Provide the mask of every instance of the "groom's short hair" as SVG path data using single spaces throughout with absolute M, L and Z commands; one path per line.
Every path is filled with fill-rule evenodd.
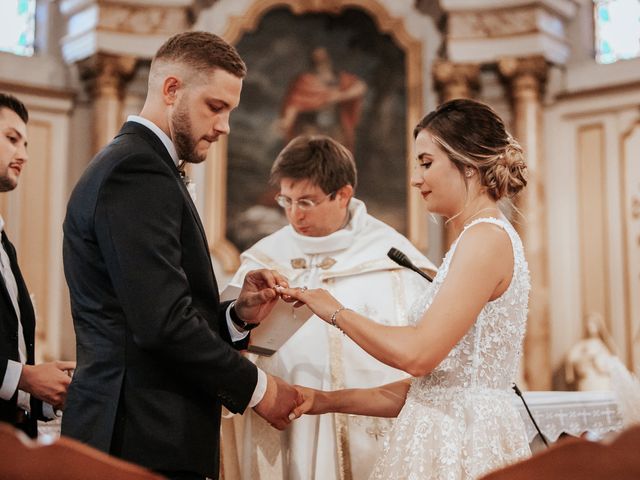
M 236 49 L 222 38 L 212 33 L 200 31 L 190 31 L 177 34 L 169 38 L 159 49 L 154 56 L 151 67 L 153 71 L 155 65 L 159 63 L 180 63 L 189 67 L 197 72 L 202 72 L 216 68 L 222 69 L 240 78 L 244 78 L 247 72 L 246 66 Z

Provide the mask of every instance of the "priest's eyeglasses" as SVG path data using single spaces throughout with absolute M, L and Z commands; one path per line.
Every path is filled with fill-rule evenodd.
M 328 194 L 324 197 L 317 201 L 307 198 L 299 199 L 295 201 L 285 195 L 279 194 L 274 197 L 279 206 L 285 209 L 291 209 L 294 204 L 299 209 L 303 211 L 307 211 L 312 209 L 323 202 L 328 198 L 333 197 L 336 193 L 335 191 Z

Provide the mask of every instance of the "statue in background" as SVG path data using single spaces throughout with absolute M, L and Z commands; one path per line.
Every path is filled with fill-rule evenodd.
M 583 391 L 598 390 L 611 390 L 611 361 L 615 354 L 616 350 L 611 338 L 605 327 L 603 317 L 597 313 L 590 313 L 586 321 L 586 337 L 575 344 L 568 352 L 565 363 L 565 377 L 568 384 L 573 385 L 575 390 Z

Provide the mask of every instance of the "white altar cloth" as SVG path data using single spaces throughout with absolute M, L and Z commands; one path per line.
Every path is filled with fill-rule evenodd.
M 560 435 L 564 433 L 574 436 L 581 436 L 586 433 L 590 440 L 598 440 L 613 432 L 623 430 L 623 421 L 618 404 L 613 392 L 607 391 L 572 392 L 558 391 L 525 391 L 523 395 L 536 422 L 547 439 L 552 442 L 556 441 Z M 514 403 L 517 404 L 526 427 L 528 438 L 530 443 L 536 438 L 537 432 L 526 411 L 520 398 L 514 395 Z

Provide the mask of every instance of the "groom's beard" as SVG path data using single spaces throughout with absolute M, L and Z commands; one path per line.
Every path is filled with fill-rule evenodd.
M 206 155 L 199 155 L 196 151 L 196 145 L 197 143 L 192 134 L 192 124 L 186 106 L 183 107 L 183 102 L 181 102 L 176 109 L 174 114 L 171 119 L 171 124 L 174 135 L 173 140 L 179 159 L 188 163 L 201 163 L 206 159 Z

